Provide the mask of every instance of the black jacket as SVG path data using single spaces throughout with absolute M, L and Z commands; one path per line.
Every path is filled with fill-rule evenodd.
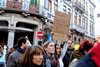
M 64 67 L 68 67 L 70 59 L 71 53 L 75 50 L 69 50 L 71 51 L 66 51 L 66 53 L 63 59 Z

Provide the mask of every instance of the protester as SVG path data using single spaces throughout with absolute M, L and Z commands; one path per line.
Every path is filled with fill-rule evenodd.
M 38 45 L 42 46 L 42 41 L 38 41 Z
M 63 50 L 63 46 L 65 45 L 61 44 L 60 45 L 60 51 L 62 51 Z
M 7 66 L 5 67 L 19 67 L 20 63 L 20 60 L 25 51 L 29 46 L 29 45 L 26 38 L 25 37 L 21 37 L 18 41 L 17 45 L 18 43 L 18 46 L 17 51 L 16 51 L 11 54 L 10 55 L 7 60 Z
M 56 55 L 55 56 L 55 51 L 54 42 L 52 41 L 47 41 L 42 45 L 44 49 L 44 61 L 45 67 L 59 67 L 59 61 Z
M 5 60 L 6 50 L 7 46 L 5 45 L 4 44 L 3 53 L 0 59 L 0 67 L 5 67 Z
M 90 49 L 88 53 L 86 54 L 85 55 L 85 56 L 81 58 L 79 62 L 76 66 L 77 67 L 100 67 L 100 43 L 97 44 L 97 45 Z
M 71 54 L 74 50 L 73 48 L 72 50 L 72 42 L 70 41 L 68 41 L 68 48 L 65 55 L 63 59 L 64 67 L 68 67 Z
M 28 48 L 23 55 L 20 61 L 21 67 L 43 67 L 44 63 L 43 58 L 44 51 L 42 47 L 38 45 L 34 45 L 36 46 L 32 46 L 28 47 Z
M 55 44 L 55 53 L 59 59 L 61 52 L 59 44 Z
M 65 42 L 64 47 L 61 52 L 60 47 L 58 44 L 55 44 L 55 52 L 59 59 L 59 61 L 60 67 L 64 67 L 64 65 L 62 60 L 67 50 L 68 44 L 66 44 Z
M 16 51 L 18 47 L 18 44 L 15 44 L 13 48 L 14 48 L 13 51 Z
M 9 51 L 8 53 L 7 51 L 5 58 L 7 64 L 7 60 L 9 56 L 13 51 Z
M 0 51 L 0 59 L 3 53 L 3 48 L 1 46 Z
M 76 65 L 83 56 L 94 46 L 94 43 L 89 42 L 88 40 L 84 40 L 84 42 L 82 42 L 78 50 L 76 50 L 71 54 L 69 67 L 75 67 Z

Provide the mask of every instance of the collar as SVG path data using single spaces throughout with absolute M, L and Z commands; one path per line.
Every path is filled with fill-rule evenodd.
M 23 53 L 26 51 L 24 50 L 23 49 L 19 47 L 18 49 L 17 47 L 17 50 Z

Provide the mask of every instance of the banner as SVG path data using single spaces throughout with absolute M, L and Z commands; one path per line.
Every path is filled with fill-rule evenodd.
M 68 40 L 67 35 L 68 34 L 69 34 L 70 20 L 71 15 L 57 11 L 55 11 L 55 17 L 53 27 L 54 36 L 52 37 L 56 40 L 67 41 Z

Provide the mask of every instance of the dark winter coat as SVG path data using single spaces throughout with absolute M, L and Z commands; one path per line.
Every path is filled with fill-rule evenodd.
M 71 53 L 75 50 L 70 51 L 72 50 L 68 51 L 66 51 L 66 53 L 63 59 L 64 67 L 68 67 L 70 59 Z
M 14 51 L 8 58 L 6 67 L 19 67 L 20 65 L 20 60 L 25 51 L 26 50 L 20 49 L 22 48 L 17 48 L 17 51 Z
M 82 58 L 81 58 L 79 62 L 76 66 L 77 67 L 97 67 L 93 60 L 92 60 L 90 55 L 89 54 L 91 53 L 86 53 L 88 54 L 84 54 L 86 55 Z

